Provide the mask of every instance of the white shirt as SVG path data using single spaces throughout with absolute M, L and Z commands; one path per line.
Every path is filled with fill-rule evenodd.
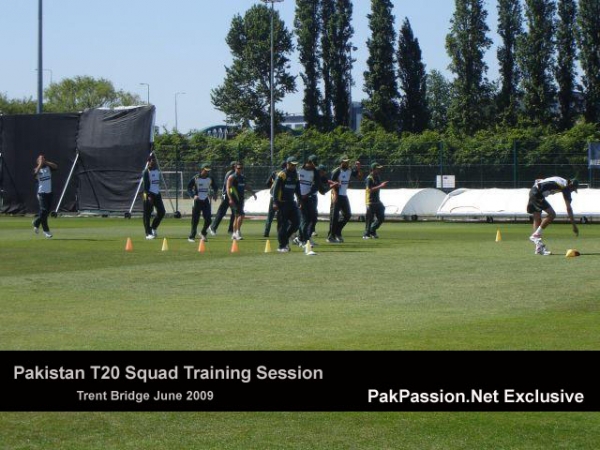
M 302 168 L 298 169 L 298 174 L 300 185 L 300 190 L 302 196 L 310 194 L 314 181 L 314 177 L 315 173 L 314 170 L 309 170 Z
M 159 194 L 160 192 L 160 172 L 157 168 L 153 170 L 149 170 L 149 175 L 150 183 L 149 192 L 153 193 L 154 194 Z
M 212 180 L 208 175 L 206 178 L 198 177 L 195 180 L 197 192 L 198 199 L 202 200 L 206 200 L 209 196 L 209 192 Z
M 51 170 L 49 166 L 44 166 L 37 172 L 36 176 L 38 183 L 38 191 L 37 189 L 38 194 L 49 193 L 53 192 L 52 191 L 51 174 Z

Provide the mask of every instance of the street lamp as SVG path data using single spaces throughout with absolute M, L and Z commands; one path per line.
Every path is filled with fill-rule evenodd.
M 147 83 L 140 83 L 140 85 L 145 85 L 147 88 L 147 104 L 150 105 L 150 85 Z
M 274 167 L 274 3 L 279 3 L 284 1 L 282 0 L 261 0 L 266 4 L 271 3 L 270 32 L 270 152 L 271 166 Z
M 178 134 L 178 115 L 177 100 L 177 96 L 185 94 L 185 92 L 176 92 L 175 95 L 175 130 Z

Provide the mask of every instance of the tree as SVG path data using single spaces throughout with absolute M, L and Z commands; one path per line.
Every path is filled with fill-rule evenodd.
M 483 5 L 483 0 L 455 0 L 455 11 L 451 20 L 450 32 L 446 38 L 446 49 L 451 59 L 449 68 L 456 76 L 452 86 L 454 94 L 449 113 L 450 124 L 457 132 L 471 134 L 480 129 L 489 121 L 486 115 L 490 100 L 489 95 L 490 89 L 485 76 L 488 68 L 483 58 L 486 50 L 491 46 L 492 42 L 487 36 L 489 29 L 486 23 L 487 13 Z
M 399 34 L 399 38 L 397 58 L 400 89 L 404 94 L 402 97 L 400 105 L 400 120 L 403 131 L 418 133 L 422 132 L 427 128 L 429 120 L 429 114 L 427 106 L 427 77 L 425 66 L 422 61 L 422 55 L 418 39 L 415 38 L 408 18 L 405 18 Z
M 216 109 L 226 114 L 228 121 L 248 127 L 253 123 L 258 133 L 268 136 L 270 128 L 270 100 L 271 96 L 270 75 L 271 68 L 270 37 L 271 9 L 263 5 L 255 5 L 246 12 L 243 18 L 239 15 L 234 16 L 226 41 L 232 52 L 233 62 L 231 67 L 226 67 L 226 75 L 224 84 L 211 91 L 211 100 Z M 295 92 L 295 78 L 288 73 L 289 65 L 288 55 L 293 49 L 291 34 L 286 28 L 277 11 L 274 11 L 274 82 L 273 91 L 274 103 L 279 102 L 287 93 Z M 276 124 L 281 121 L 282 113 L 275 109 L 274 114 Z
M 397 131 L 399 127 L 399 111 L 398 100 L 399 96 L 396 79 L 394 45 L 396 38 L 394 27 L 394 17 L 392 13 L 392 4 L 390 0 L 371 0 L 371 12 L 368 16 L 371 35 L 367 42 L 369 54 L 367 61 L 368 70 L 364 72 L 364 90 L 368 98 L 362 102 L 370 117 L 387 131 Z
M 321 123 L 319 109 L 322 101 L 319 86 L 319 78 L 320 66 L 319 62 L 320 54 L 319 44 L 320 28 L 320 17 L 319 10 L 320 0 L 296 0 L 295 23 L 294 21 L 298 43 L 297 46 L 300 62 L 304 68 L 304 72 L 300 74 L 304 84 L 304 91 L 303 106 L 304 118 L 308 127 L 320 128 Z
M 558 95 L 557 95 L 559 111 L 558 126 L 559 130 L 565 130 L 573 126 L 575 118 L 575 98 L 574 94 L 575 86 L 575 61 L 577 56 L 576 39 L 576 18 L 577 8 L 574 0 L 559 0 L 558 7 L 558 21 L 556 30 L 557 64 L 555 70 L 555 76 L 558 86 Z
M 502 40 L 502 44 L 497 48 L 497 58 L 499 63 L 500 81 L 501 86 L 497 99 L 497 105 L 500 121 L 508 125 L 516 125 L 518 119 L 519 91 L 520 74 L 516 58 L 517 46 L 517 42 L 522 32 L 522 11 L 520 0 L 499 0 L 497 5 L 498 13 L 498 33 Z
M 352 61 L 350 56 L 352 45 L 350 41 L 354 33 L 353 27 L 351 26 L 352 14 L 352 4 L 351 0 L 336 0 L 336 8 L 334 16 L 334 35 L 333 46 L 334 62 L 332 65 L 333 108 L 334 126 L 344 126 L 348 127 L 350 124 L 350 107 L 349 100 L 350 98 Z
M 24 98 L 20 100 L 12 100 L 8 98 L 4 93 L 0 93 L 0 115 L 33 114 L 36 112 L 36 108 L 37 102 L 31 98 Z
M 552 109 L 554 104 L 555 94 L 555 88 L 552 74 L 555 61 L 554 50 L 555 46 L 554 25 L 554 19 L 555 5 L 553 0 L 525 0 L 525 15 L 528 29 L 520 38 L 518 44 L 518 59 L 523 76 L 522 83 L 524 94 L 524 105 L 526 117 L 536 125 L 550 125 L 553 117 Z
M 334 46 L 335 24 L 334 20 L 335 10 L 335 0 L 321 0 L 321 43 L 322 65 L 321 74 L 323 82 L 323 98 L 321 107 L 322 115 L 322 129 L 327 130 L 333 129 L 333 104 L 334 102 L 332 74 L 335 63 L 335 51 Z
M 427 98 L 427 103 L 430 114 L 430 121 L 429 125 L 431 129 L 440 132 L 444 132 L 448 126 L 448 112 L 452 98 L 451 91 L 451 84 L 443 75 L 440 71 L 434 69 L 427 75 L 427 88 L 426 92 Z
M 103 78 L 96 79 L 90 76 L 75 76 L 77 77 L 64 79 L 57 83 L 53 83 L 45 89 L 45 111 L 50 112 L 74 112 L 92 108 L 107 107 L 129 106 L 143 103 L 138 95 L 130 93 L 120 90 L 116 91 L 111 81 Z
M 578 38 L 580 53 L 580 61 L 583 73 L 582 78 L 584 89 L 584 93 L 585 109 L 584 114 L 586 121 L 593 123 L 600 123 L 600 28 L 598 25 L 598 19 L 600 16 L 600 0 L 579 0 L 578 28 L 579 28 Z

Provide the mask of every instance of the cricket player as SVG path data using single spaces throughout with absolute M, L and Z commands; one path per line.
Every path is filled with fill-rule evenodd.
M 279 241 L 278 252 L 282 253 L 286 253 L 290 251 L 289 242 L 290 237 L 299 229 L 299 220 L 298 207 L 295 201 L 295 197 L 300 203 L 300 185 L 298 177 L 297 168 L 298 160 L 294 157 L 289 157 L 286 161 L 286 169 L 279 172 L 272 191 L 273 201 L 273 206 L 277 215 L 278 243 Z
M 244 199 L 245 191 L 248 190 L 253 196 L 256 201 L 256 195 L 247 182 L 243 173 L 244 166 L 241 162 L 237 162 L 235 166 L 235 172 L 227 179 L 227 194 L 230 207 L 234 216 L 232 239 L 239 240 L 243 239 L 241 232 L 241 228 L 245 216 L 244 207 Z
M 161 175 L 155 157 L 152 153 L 148 159 L 147 167 L 143 172 L 143 222 L 146 235 L 146 239 L 151 240 L 157 238 L 157 230 L 165 214 L 165 209 L 160 191 L 160 179 Z M 156 215 L 150 226 L 151 213 L 156 209 Z
M 214 180 L 210 175 L 211 165 L 205 162 L 200 168 L 200 172 L 193 177 L 189 182 L 187 188 L 188 195 L 194 200 L 192 211 L 191 226 L 191 231 L 187 241 L 194 243 L 201 214 L 202 214 L 204 221 L 200 234 L 202 240 L 207 242 L 207 230 L 211 223 L 211 204 L 210 197 L 216 198 L 217 186 Z
M 34 229 L 35 234 L 39 234 L 39 226 L 41 225 L 46 238 L 52 238 L 53 236 L 50 231 L 48 223 L 48 215 L 49 217 L 53 197 L 52 192 L 52 171 L 56 171 L 58 167 L 56 163 L 46 160 L 44 153 L 40 153 L 36 161 L 36 166 L 34 169 L 34 175 L 37 181 L 37 195 L 39 206 L 39 211 L 32 224 Z
M 370 173 L 367 177 L 366 182 L 366 207 L 365 230 L 363 237 L 363 239 L 378 239 L 379 237 L 377 231 L 385 219 L 385 207 L 380 199 L 380 189 L 384 188 L 388 182 L 380 180 L 380 170 L 384 167 L 376 162 L 373 162 L 370 167 Z
M 535 254 L 547 256 L 551 254 L 542 241 L 542 235 L 544 230 L 551 224 L 557 215 L 545 197 L 561 192 L 564 199 L 568 216 L 572 226 L 573 231 L 577 237 L 579 231 L 574 219 L 572 207 L 571 206 L 572 200 L 571 196 L 572 192 L 577 192 L 579 184 L 577 180 L 570 180 L 555 176 L 548 178 L 536 180 L 529 194 L 529 201 L 527 207 L 527 212 L 533 215 L 533 233 L 529 239 L 536 245 Z M 542 221 L 542 211 L 546 211 L 547 215 Z
M 362 179 L 361 163 L 356 161 L 354 167 L 350 169 L 348 156 L 345 155 L 340 158 L 340 166 L 335 169 L 332 173 L 331 180 L 339 184 L 331 188 L 330 227 L 327 242 L 332 243 L 343 243 L 342 230 L 351 218 L 351 210 L 347 192 L 351 178 L 354 177 L 358 179 Z

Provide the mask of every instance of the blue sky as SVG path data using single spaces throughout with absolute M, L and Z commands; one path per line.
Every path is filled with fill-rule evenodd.
M 234 15 L 243 13 L 259 0 L 223 0 L 216 2 L 205 0 L 44 0 L 44 83 L 82 75 L 107 78 L 119 89 L 136 93 L 145 101 L 149 86 L 150 100 L 157 108 L 156 125 L 170 129 L 175 126 L 175 93 L 183 92 L 177 96 L 177 124 L 181 133 L 224 122 L 224 115 L 214 109 L 210 101 L 210 91 L 222 83 L 226 66 L 230 65 L 231 57 L 225 38 Z M 0 41 L 2 45 L 0 73 L 0 91 L 10 98 L 37 97 L 37 46 L 38 0 L 0 0 Z M 393 0 L 397 31 L 404 18 L 408 16 L 415 35 L 419 40 L 427 70 L 438 69 L 450 77 L 448 70 L 449 59 L 445 50 L 445 39 L 454 9 L 454 0 Z M 355 54 L 353 100 L 363 99 L 363 74 L 368 56 L 365 44 L 369 36 L 367 15 L 370 11 L 370 0 L 354 0 L 353 24 L 355 31 L 353 42 L 358 49 Z M 487 0 L 486 4 L 493 47 L 487 52 L 486 59 L 490 68 L 487 76 L 494 80 L 498 77 L 496 59 L 496 0 Z M 302 81 L 297 77 L 298 93 L 287 96 L 277 107 L 288 113 L 302 113 Z M 275 5 L 289 30 L 293 29 L 295 0 L 286 0 Z M 293 53 L 291 72 L 296 76 L 302 68 L 296 61 L 297 55 Z

